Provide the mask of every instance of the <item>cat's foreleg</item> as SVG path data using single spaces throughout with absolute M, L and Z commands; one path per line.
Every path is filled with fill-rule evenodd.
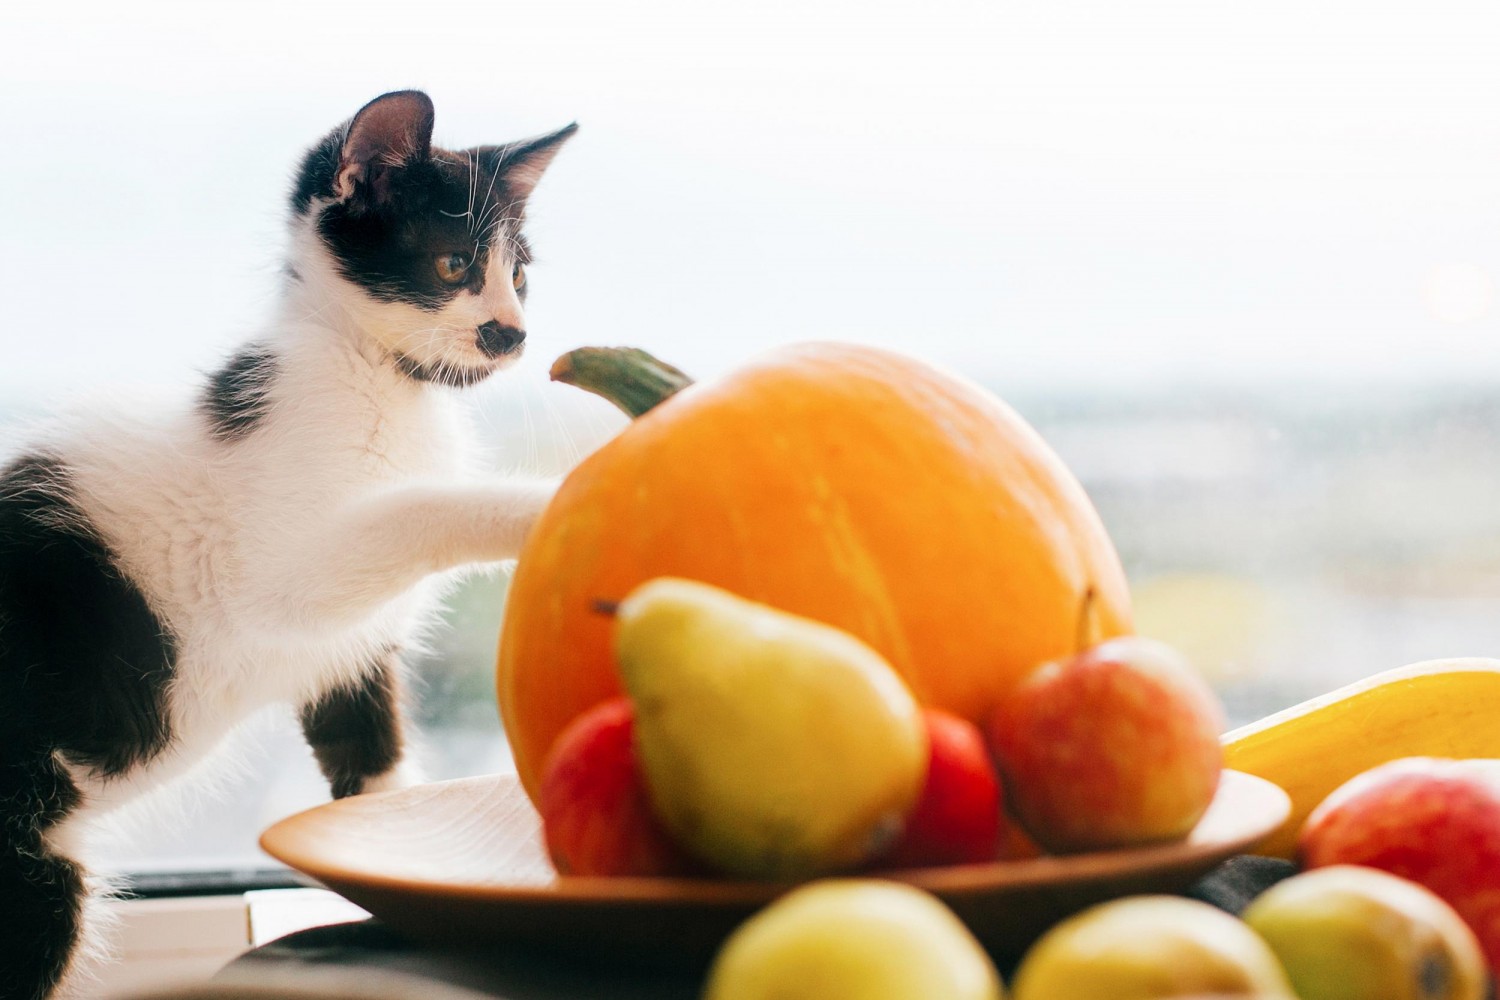
M 517 556 L 530 528 L 554 492 L 556 484 L 549 481 L 507 481 L 491 485 L 448 488 L 411 487 L 391 491 L 331 513 L 317 533 L 284 557 L 275 587 L 285 618 L 310 628 L 361 620 L 429 575 L 473 563 L 495 562 Z
M 415 764 L 406 756 L 401 717 L 399 653 L 389 649 L 366 668 L 357 681 L 332 688 L 300 711 L 303 731 L 335 799 L 357 794 L 404 787 L 421 782 Z

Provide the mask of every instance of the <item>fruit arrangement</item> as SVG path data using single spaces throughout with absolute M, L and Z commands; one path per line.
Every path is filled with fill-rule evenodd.
M 616 600 L 653 577 L 690 579 L 846 631 L 874 649 L 900 674 L 919 702 L 981 725 L 1007 693 L 1039 664 L 1074 651 L 1080 600 L 1092 588 L 1091 633 L 1098 640 L 1132 632 L 1127 582 L 1113 545 L 1082 487 L 1029 425 L 979 387 L 904 356 L 857 345 L 813 344 L 782 349 L 714 381 L 698 383 L 638 352 L 586 349 L 562 356 L 553 376 L 605 395 L 637 418 L 571 472 L 525 542 L 507 598 L 497 668 L 498 695 L 518 774 L 534 800 L 551 743 L 574 717 L 623 691 L 612 648 L 613 622 L 593 609 L 599 599 Z
M 1410 753 L 1422 733 L 1448 733 L 1425 752 L 1474 756 L 1492 745 L 1500 663 L 1421 664 L 1221 738 L 1223 712 L 1209 688 L 1172 648 L 1131 634 L 1128 595 L 1115 551 L 1076 480 L 1019 417 L 973 386 L 902 357 L 854 346 L 808 345 L 774 355 L 719 382 L 700 386 L 639 351 L 586 349 L 561 358 L 553 374 L 613 400 L 637 420 L 568 478 L 525 546 L 509 598 L 498 661 L 500 700 L 518 771 L 541 814 L 548 852 L 563 875 L 738 878 L 802 884 L 743 925 L 720 951 L 705 988 L 708 1000 L 815 997 L 999 999 L 1006 987 L 977 939 L 940 901 L 883 873 L 1165 843 L 1187 837 L 1213 801 L 1225 763 L 1286 785 L 1296 810 L 1268 850 L 1301 857 L 1306 870 L 1263 894 L 1239 920 L 1211 906 L 1176 897 L 1130 897 L 1089 909 L 1057 925 L 1028 951 L 1011 980 L 1016 998 L 1208 996 L 1481 1000 L 1500 953 L 1500 761 L 1406 760 L 1357 773 Z M 1474 724 L 1427 726 L 1456 686 L 1469 691 Z
M 1020 843 L 1000 813 L 1001 789 L 1031 810 L 1025 833 L 1059 851 L 1129 845 L 1184 836 L 1212 799 L 1220 770 L 1220 715 L 1206 686 L 1161 649 L 1129 636 L 1128 593 L 1113 546 L 1078 483 L 1028 425 L 982 389 L 908 358 L 859 346 L 823 344 L 784 349 L 717 382 L 699 385 L 640 351 L 583 349 L 560 358 L 553 375 L 614 400 L 636 421 L 571 473 L 526 543 L 508 599 L 497 670 L 500 701 L 520 778 L 545 815 L 570 812 L 565 781 L 542 770 L 588 771 L 555 759 L 560 734 L 585 713 L 628 692 L 649 810 L 673 841 L 714 872 L 792 879 L 856 868 L 886 853 L 899 866 L 993 860 L 1001 842 Z M 1046 741 L 1064 751 L 1044 761 L 1028 753 L 1035 740 L 996 742 L 1015 726 L 1044 726 L 1059 709 L 1082 723 Z M 560 863 L 571 872 L 620 873 L 605 851 L 559 850 Z M 1084 806 L 1046 801 L 1077 781 Z M 1063 828 L 1063 820 L 1089 826 L 1091 838 Z M 1121 755 L 1119 739 L 1151 749 Z M 644 853 L 666 867 L 677 863 L 656 850 Z M 1025 683 L 1045 665 L 1046 685 Z M 1016 716 L 994 722 L 1002 703 Z
M 550 852 L 559 870 L 569 874 L 662 876 L 693 872 L 788 881 L 872 867 L 894 868 L 995 861 L 1009 845 L 1000 771 L 1027 838 L 1059 854 L 1175 840 L 1188 834 L 1213 798 L 1219 774 L 1219 710 L 1207 688 L 1163 646 L 1132 638 L 1115 639 L 1039 669 L 992 720 L 988 744 L 976 725 L 939 709 L 922 709 L 900 676 L 874 650 L 849 634 L 697 582 L 665 577 L 643 583 L 612 608 L 616 654 L 626 693 L 586 712 L 560 735 L 544 769 L 539 804 Z M 1099 724 L 1058 729 L 1059 713 Z

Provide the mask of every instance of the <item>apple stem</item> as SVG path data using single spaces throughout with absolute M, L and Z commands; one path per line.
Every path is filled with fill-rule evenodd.
M 1086 589 L 1081 598 L 1075 636 L 1075 654 L 1082 653 L 1091 646 L 1095 622 L 1093 613 L 1097 595 L 1094 587 L 1091 583 Z
M 694 381 L 686 374 L 640 349 L 619 347 L 582 347 L 561 355 L 550 368 L 550 378 L 594 393 L 614 404 L 632 418 L 638 418 Z
M 603 599 L 594 599 L 590 605 L 590 610 L 598 614 L 613 617 L 617 615 L 622 602 Z

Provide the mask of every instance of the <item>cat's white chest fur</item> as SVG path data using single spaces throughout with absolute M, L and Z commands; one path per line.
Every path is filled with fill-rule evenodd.
M 264 426 L 239 441 L 216 441 L 193 411 L 150 420 L 94 422 L 73 428 L 56 447 L 72 474 L 79 504 L 173 637 L 178 658 L 166 701 L 172 741 L 164 752 L 131 773 L 103 780 L 75 768 L 89 803 L 102 808 L 121 802 L 197 764 L 242 718 L 270 703 L 303 704 L 339 683 L 351 682 L 383 650 L 405 646 L 442 587 L 437 562 L 403 567 L 412 538 L 442 535 L 452 512 L 416 504 L 407 516 L 381 522 L 382 539 L 353 524 L 374 506 L 430 484 L 448 489 L 470 480 L 468 421 L 449 394 L 423 390 L 361 356 L 358 343 L 331 330 L 302 326 L 272 341 L 279 353 Z M 368 578 L 370 548 L 392 552 L 389 572 Z M 422 575 L 405 587 L 391 582 L 415 570 Z M 332 594 L 309 577 L 341 581 Z M 496 496 L 492 517 L 514 505 Z M 353 527 L 347 550 L 337 539 Z

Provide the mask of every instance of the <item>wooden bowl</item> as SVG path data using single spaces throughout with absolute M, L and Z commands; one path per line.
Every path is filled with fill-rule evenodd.
M 750 881 L 559 876 L 553 869 L 542 844 L 539 817 L 513 774 L 462 779 L 332 802 L 283 820 L 264 832 L 260 844 L 269 854 L 324 883 L 408 937 L 446 947 L 522 947 L 580 959 L 672 968 L 703 965 L 736 924 L 791 886 Z M 1186 840 L 1166 844 L 1082 855 L 877 873 L 930 890 L 948 904 L 1001 962 L 1013 959 L 1053 923 L 1093 903 L 1130 894 L 1179 891 L 1230 856 L 1247 851 L 1280 826 L 1291 808 L 1287 795 L 1274 784 L 1240 772 L 1226 771 L 1212 807 Z

